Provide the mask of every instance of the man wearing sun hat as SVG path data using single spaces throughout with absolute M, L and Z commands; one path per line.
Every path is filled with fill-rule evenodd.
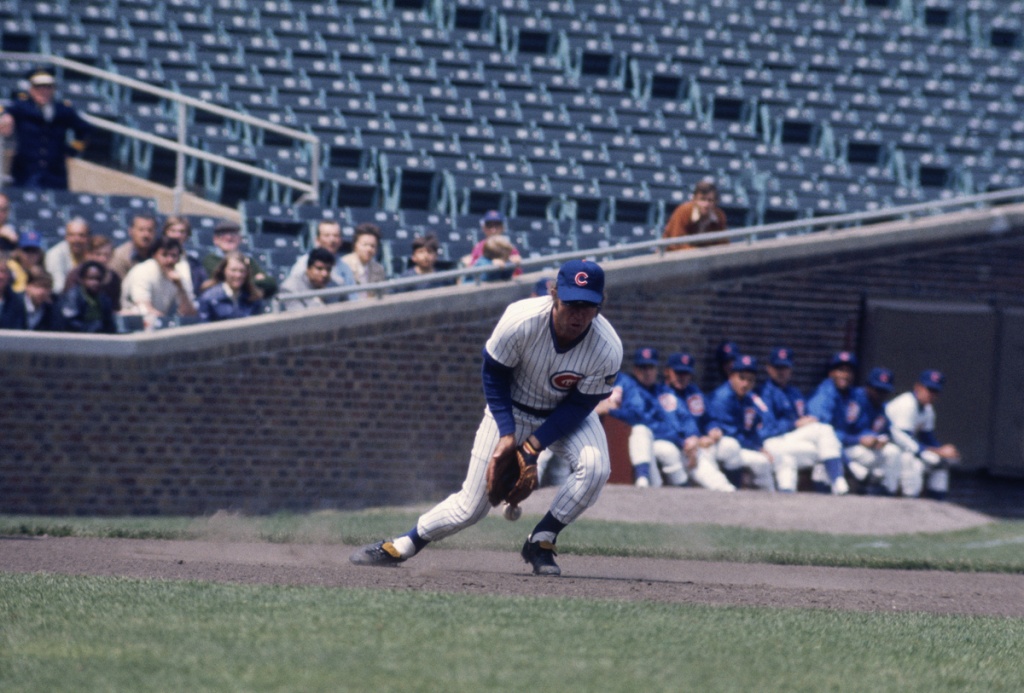
M 945 386 L 945 377 L 939 370 L 927 369 L 921 372 L 911 391 L 901 394 L 886 405 L 885 411 L 891 422 L 894 442 L 902 448 L 900 482 L 904 496 L 915 497 L 920 496 L 926 484 L 930 496 L 940 500 L 945 498 L 949 485 L 949 465 L 960 462 L 960 453 L 954 445 L 940 443 L 935 433 L 935 415 L 934 406 Z
M 0 114 L 0 136 L 16 138 L 16 152 L 12 162 L 11 173 L 14 186 L 64 190 L 68 188 L 66 158 L 82 152 L 92 128 L 67 101 L 55 101 L 56 80 L 51 70 L 35 69 L 27 76 L 28 92 L 19 92 Z M 75 139 L 69 143 L 67 137 L 69 131 L 74 133 Z

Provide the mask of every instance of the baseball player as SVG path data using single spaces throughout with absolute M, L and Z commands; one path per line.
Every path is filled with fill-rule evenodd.
M 515 302 L 508 307 L 484 346 L 482 377 L 487 406 L 474 441 L 468 472 L 461 489 L 422 515 L 409 533 L 359 548 L 350 558 L 355 565 L 396 565 L 414 556 L 430 542 L 442 539 L 479 522 L 496 502 L 492 480 L 499 463 L 511 454 L 520 461 L 518 483 L 532 476 L 535 485 L 537 455 L 549 447 L 555 455 L 569 462 L 572 473 L 561 486 L 548 511 L 528 537 L 521 550 L 522 559 L 532 565 L 534 575 L 557 576 L 561 572 L 555 560 L 557 535 L 596 501 L 611 472 L 606 437 L 595 408 L 609 394 L 622 361 L 622 344 L 612 325 L 599 313 L 604 299 L 605 272 L 594 261 L 570 260 L 562 265 L 549 295 Z
M 685 411 L 695 420 L 700 436 L 698 443 L 697 465 L 691 475 L 698 484 L 709 489 L 724 492 L 734 492 L 741 481 L 741 467 L 735 463 L 740 453 L 740 443 L 734 438 L 724 435 L 722 429 L 716 425 L 710 414 L 705 396 L 699 387 L 693 383 L 695 358 L 689 352 L 677 352 L 669 355 L 663 374 L 668 390 L 678 403 L 680 412 Z M 719 466 L 727 462 L 734 467 L 727 472 L 734 475 L 735 481 L 731 481 Z
M 860 415 L 861 408 L 858 400 L 854 398 L 854 374 L 858 359 L 849 351 L 839 351 L 832 356 L 828 364 L 828 377 L 820 383 L 808 401 L 807 406 L 808 413 L 824 423 L 831 425 L 834 431 L 846 431 L 855 425 Z M 822 465 L 816 465 L 812 472 L 812 478 L 816 486 L 825 490 L 831 488 L 832 492 L 838 495 L 848 492 L 848 483 L 845 479 L 841 461 L 828 460 Z
M 799 470 L 811 468 L 820 462 L 827 468 L 842 470 L 842 447 L 833 427 L 806 413 L 805 399 L 799 389 L 790 384 L 793 370 L 792 351 L 786 347 L 777 347 L 771 352 L 766 369 L 768 377 L 755 389 L 773 416 L 762 431 L 765 449 L 772 455 L 775 465 L 775 477 L 778 490 L 785 492 L 796 492 Z M 839 496 L 849 491 L 844 477 L 838 476 L 831 490 Z
M 620 373 L 615 384 L 615 390 L 621 390 L 621 405 L 608 413 L 632 426 L 628 443 L 634 475 L 634 482 L 637 487 L 661 486 L 662 478 L 667 485 L 684 486 L 689 479 L 685 467 L 694 465 L 699 434 L 696 424 L 688 414 L 685 419 L 669 413 L 660 400 L 664 387 L 658 381 L 659 356 L 657 350 L 651 347 L 640 347 L 635 353 L 632 374 Z
M 945 383 L 945 377 L 939 370 L 927 369 L 921 373 L 912 390 L 899 395 L 886 405 L 885 412 L 891 422 L 893 441 L 902 448 L 900 479 L 903 495 L 910 497 L 919 497 L 927 479 L 928 494 L 937 500 L 945 499 L 949 485 L 949 465 L 959 463 L 960 453 L 953 444 L 940 444 L 935 434 L 935 414 L 933 405 L 941 393 Z
M 726 470 L 746 468 L 753 474 L 755 487 L 774 492 L 773 464 L 772 456 L 764 447 L 761 431 L 765 424 L 771 421 L 771 415 L 766 405 L 754 392 L 758 367 L 756 359 L 750 355 L 736 354 L 728 379 L 713 392 L 710 399 L 710 413 L 715 423 L 725 435 L 739 440 L 740 448 L 734 458 L 721 461 Z
M 882 494 L 895 495 L 899 487 L 901 449 L 892 442 L 889 420 L 885 412 L 885 399 L 892 392 L 894 385 L 894 374 L 889 368 L 875 367 L 869 373 L 865 386 L 854 390 L 854 398 L 860 405 L 860 416 L 847 431 L 838 431 L 843 441 L 847 467 L 853 477 L 872 495 Z

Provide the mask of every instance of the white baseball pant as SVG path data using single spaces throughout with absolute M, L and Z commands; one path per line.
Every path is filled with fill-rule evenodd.
M 724 469 L 731 470 L 746 468 L 753 474 L 755 485 L 762 490 L 774 491 L 773 466 L 771 461 L 763 452 L 742 448 L 736 439 L 729 437 L 722 437 L 716 445 L 717 458 Z
M 610 465 L 605 433 L 597 414 L 592 412 L 575 431 L 548 446 L 554 455 L 568 462 L 571 473 L 564 481 L 551 503 L 550 512 L 556 519 L 565 524 L 571 523 L 596 502 L 610 474 Z M 491 508 L 486 491 L 486 475 L 491 456 L 500 438 L 496 422 L 488 409 L 477 430 L 466 477 L 460 490 L 452 494 L 422 515 L 417 522 L 417 532 L 421 538 L 431 541 L 442 539 L 476 523 L 485 516 Z M 515 409 L 514 413 L 516 424 L 515 438 L 517 446 L 527 439 L 544 421 Z
M 813 467 L 816 463 L 830 459 L 837 459 L 841 457 L 842 446 L 831 425 L 818 422 L 812 422 L 796 428 L 788 433 L 764 440 L 764 448 L 774 457 L 775 477 L 779 491 L 796 491 L 798 470 Z
M 844 451 L 847 459 L 847 466 L 853 476 L 862 482 L 880 482 L 889 494 L 895 495 L 900 485 L 901 465 L 901 457 L 902 453 L 899 447 L 892 443 L 888 443 L 878 450 L 859 445 L 846 447 Z

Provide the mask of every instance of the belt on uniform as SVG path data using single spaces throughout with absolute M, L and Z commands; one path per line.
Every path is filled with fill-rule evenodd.
M 526 413 L 538 418 L 546 418 L 552 414 L 554 410 L 552 409 L 542 410 L 527 406 L 513 400 L 514 407 Z

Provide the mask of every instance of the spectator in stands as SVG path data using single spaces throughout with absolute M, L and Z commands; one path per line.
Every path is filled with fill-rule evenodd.
M 122 312 L 142 315 L 149 328 L 160 325 L 164 319 L 193 316 L 197 314 L 191 286 L 175 269 L 182 256 L 181 244 L 174 238 L 163 237 L 158 240 L 153 249 L 152 257 L 132 267 L 122 283 Z
M 707 180 L 696 183 L 691 200 L 679 205 L 671 215 L 663 231 L 663 238 L 675 238 L 727 230 L 727 219 L 725 213 L 717 206 L 718 194 L 715 184 Z M 675 250 L 693 248 L 691 243 L 668 245 L 667 250 Z M 710 243 L 705 243 L 700 245 L 728 244 L 728 240 L 724 239 Z
M 417 236 L 412 242 L 412 253 L 410 257 L 411 266 L 400 275 L 401 278 L 418 277 L 428 277 L 422 283 L 412 284 L 399 289 L 397 291 L 408 291 L 449 286 L 455 283 L 451 279 L 431 277 L 437 273 L 436 266 L 439 249 L 439 243 L 434 233 L 423 236 Z
M 114 307 L 109 297 L 103 290 L 104 276 L 113 273 L 100 262 L 90 259 L 82 263 L 77 273 L 78 280 L 76 284 L 67 288 L 61 297 L 59 306 L 62 330 L 67 332 L 116 334 L 117 330 Z
M 169 216 L 164 222 L 161 235 L 177 239 L 183 248 L 183 256 L 177 268 L 178 272 L 190 282 L 193 289 L 193 295 L 200 296 L 201 288 L 207 279 L 208 275 L 200 260 L 189 251 L 188 244 L 192 236 L 191 224 L 182 216 Z
M 34 267 L 43 267 L 44 257 L 42 245 L 42 235 L 35 231 L 29 230 L 21 233 L 19 245 L 11 254 L 8 263 L 12 273 L 12 285 L 15 291 L 23 292 L 28 281 L 30 270 Z
M 114 247 L 110 238 L 102 235 L 92 235 L 89 240 L 89 249 L 86 255 L 86 259 L 99 263 L 104 269 L 104 275 L 101 281 L 99 291 L 108 297 L 115 313 L 120 310 L 121 287 L 122 283 L 121 278 L 107 266 L 112 258 Z M 64 293 L 80 283 L 81 271 L 85 263 L 83 263 L 68 273 L 65 283 Z
M 497 236 L 506 236 L 506 218 L 502 213 L 496 210 L 490 210 L 485 213 L 480 221 L 481 230 L 484 237 L 473 248 L 470 254 L 462 259 L 462 265 L 467 267 L 476 265 L 484 255 L 484 245 L 489 238 Z M 518 266 L 521 261 L 521 255 L 513 244 L 509 260 L 515 267 L 514 276 L 522 273 L 522 269 Z
M 282 310 L 291 311 L 317 307 L 339 302 L 342 298 L 338 296 L 322 297 L 318 296 L 304 298 L 286 299 L 284 295 L 337 287 L 331 276 L 331 271 L 335 261 L 335 255 L 323 248 L 314 248 L 308 255 L 306 273 L 293 277 L 288 277 L 281 285 L 280 289 Z
M 345 255 L 341 259 L 352 271 L 356 284 L 361 285 L 382 282 L 386 280 L 386 270 L 376 259 L 380 243 L 380 230 L 377 225 L 369 222 L 365 222 L 356 226 L 354 233 L 353 251 Z M 365 298 L 367 293 L 350 294 L 350 299 Z
M 945 384 L 945 376 L 938 370 L 926 369 L 920 375 L 912 390 L 899 395 L 886 405 L 885 412 L 891 422 L 891 432 L 895 443 L 902 449 L 900 479 L 903 495 L 909 497 L 920 496 L 926 485 L 929 496 L 938 500 L 944 499 L 949 489 L 949 467 L 960 463 L 960 453 L 954 444 L 940 442 L 935 433 L 935 417 L 934 405 L 938 400 Z
M 11 202 L 7 195 L 0 193 L 0 252 L 7 252 L 12 251 L 18 247 L 20 240 L 19 234 L 9 220 L 11 208 Z
M 11 284 L 11 273 L 7 263 L 8 258 L 0 253 L 0 329 L 26 330 L 26 311 L 23 293 L 13 291 Z
M 819 421 L 830 425 L 837 432 L 850 430 L 856 424 L 860 409 L 854 397 L 855 391 L 854 384 L 857 359 L 851 352 L 843 350 L 834 354 L 828 364 L 828 377 L 821 382 L 807 402 L 807 412 Z M 816 467 L 812 471 L 812 481 L 819 490 L 832 489 L 835 494 L 837 488 L 841 491 L 845 483 L 842 466 L 831 462 Z
M 213 240 L 214 248 L 203 257 L 202 262 L 204 269 L 208 276 L 212 275 L 216 270 L 220 262 L 227 253 L 239 251 L 242 241 L 241 227 L 237 223 L 230 221 L 221 221 L 214 228 Z M 266 271 L 255 258 L 247 254 L 253 274 L 254 283 L 261 291 L 265 300 L 270 298 L 278 292 L 278 283 L 275 277 Z
M 53 282 L 51 277 L 42 266 L 34 266 L 30 271 L 24 294 L 26 310 L 26 329 L 33 331 L 55 331 L 59 328 L 56 305 L 54 305 Z
M 803 395 L 791 382 L 793 371 L 792 351 L 786 347 L 777 347 L 771 352 L 766 369 L 768 376 L 755 390 L 769 413 L 762 430 L 763 444 L 774 460 L 776 484 L 779 491 L 792 492 L 797 491 L 799 469 L 810 469 L 819 464 L 829 469 L 842 471 L 842 445 L 833 426 L 806 413 L 806 403 Z M 837 495 L 843 495 L 849 491 L 845 478 L 839 473 L 834 484 L 828 489 Z
M 473 267 L 492 267 L 492 270 L 478 275 L 477 280 L 481 282 L 492 282 L 510 279 L 519 267 L 512 259 L 515 252 L 515 247 L 508 238 L 502 235 L 494 235 L 484 241 L 483 250 L 483 255 L 474 263 Z
M 328 250 L 335 258 L 335 263 L 332 270 L 331 278 L 339 286 L 353 286 L 357 283 L 352 270 L 346 263 L 341 262 L 342 255 L 343 241 L 341 225 L 337 221 L 331 220 L 323 220 L 318 223 L 314 247 Z M 303 275 L 307 269 L 309 255 L 308 253 L 299 257 L 293 265 L 287 278 Z M 350 295 L 342 295 L 339 300 L 348 300 Z
M 859 491 L 875 495 L 896 495 L 899 486 L 901 448 L 892 442 L 891 425 L 885 410 L 885 400 L 894 388 L 894 374 L 889 368 L 877 367 L 870 371 L 864 387 L 855 389 L 854 398 L 860 408 L 860 414 L 855 424 L 848 431 L 837 431 L 842 439 L 849 472 L 859 487 Z
M 15 137 L 16 151 L 11 164 L 13 186 L 20 187 L 68 190 L 66 158 L 84 150 L 86 140 L 93 129 L 67 101 L 55 102 L 56 81 L 51 71 L 38 68 L 28 75 L 28 92 L 19 92 L 0 115 L 0 136 L 7 138 Z M 67 134 L 72 131 L 76 138 L 68 145 Z
M 198 314 L 201 322 L 211 322 L 244 317 L 261 314 L 264 309 L 261 292 L 254 284 L 249 259 L 238 251 L 226 254 L 213 275 L 204 285 L 198 303 Z
M 84 260 L 89 248 L 90 229 L 87 222 L 82 217 L 75 217 L 66 223 L 64 233 L 64 240 L 48 250 L 45 257 L 45 267 L 54 280 L 54 291 L 60 293 L 63 289 L 67 274 Z
M 691 473 L 693 480 L 699 485 L 712 490 L 727 492 L 735 491 L 742 481 L 739 466 L 733 474 L 735 481 L 730 480 L 719 468 L 725 462 L 732 462 L 740 455 L 740 444 L 736 439 L 724 435 L 722 429 L 716 425 L 709 412 L 705 395 L 693 381 L 695 360 L 689 352 L 677 352 L 669 355 L 663 374 L 667 388 L 663 406 L 672 411 L 686 412 L 695 422 L 699 433 L 697 459 L 697 466 Z
M 157 225 L 156 219 L 152 216 L 147 214 L 135 214 L 128 230 L 129 240 L 116 247 L 109 265 L 112 270 L 117 273 L 122 280 L 126 278 L 130 270 L 138 264 L 150 258 L 153 251 Z
M 754 394 L 758 368 L 757 360 L 750 355 L 736 354 L 728 379 L 711 394 L 709 410 L 716 426 L 720 428 L 725 436 L 734 438 L 741 444 L 735 458 L 723 460 L 722 465 L 727 470 L 747 469 L 752 475 L 754 486 L 766 490 L 774 490 L 773 461 L 771 454 L 766 450 L 761 432 L 768 414 L 759 403 Z

